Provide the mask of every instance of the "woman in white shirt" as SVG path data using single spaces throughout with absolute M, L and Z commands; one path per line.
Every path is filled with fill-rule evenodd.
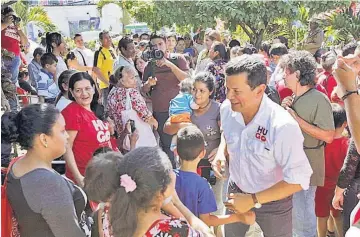
M 55 78 L 57 81 L 60 75 L 63 71 L 68 70 L 68 68 L 62 56 L 66 51 L 66 44 L 63 38 L 60 33 L 57 32 L 49 33 L 50 32 L 46 33 L 46 52 L 54 54 L 58 60 L 56 70 L 56 76 Z
M 78 71 L 72 70 L 67 70 L 62 72 L 58 79 L 58 86 L 61 92 L 58 96 L 55 105 L 56 103 L 56 107 L 60 112 L 64 109 L 72 102 L 68 97 L 68 83 L 70 78 L 73 74 L 77 72 Z

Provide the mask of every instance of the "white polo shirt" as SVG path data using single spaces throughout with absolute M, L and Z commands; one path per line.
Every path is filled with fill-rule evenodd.
M 242 114 L 232 111 L 230 100 L 225 100 L 221 107 L 221 122 L 230 158 L 230 179 L 243 191 L 249 193 L 256 193 L 267 189 L 279 182 L 283 180 L 292 184 L 300 184 L 304 190 L 308 189 L 312 172 L 311 167 L 303 149 L 303 143 L 304 139 L 300 128 L 297 122 L 293 119 L 289 113 L 280 106 L 271 101 L 265 94 L 264 94 L 259 110 L 252 121 L 247 125 L 245 125 Z
M 80 66 L 85 66 L 85 64 L 86 62 L 86 66 L 92 67 L 94 63 L 94 51 L 93 53 L 90 49 L 84 48 L 83 49 L 79 48 L 76 47 L 72 52 L 74 52 L 75 55 Z M 85 63 L 84 62 L 85 60 Z

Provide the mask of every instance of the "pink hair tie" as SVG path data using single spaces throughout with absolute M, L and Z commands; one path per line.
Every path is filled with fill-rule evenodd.
M 125 174 L 120 176 L 120 186 L 124 187 L 126 192 L 126 193 L 133 192 L 137 187 L 137 186 L 135 182 L 129 175 Z

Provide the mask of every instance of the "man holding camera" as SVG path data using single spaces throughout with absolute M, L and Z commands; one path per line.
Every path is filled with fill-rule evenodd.
M 170 149 L 171 141 L 171 136 L 164 133 L 163 131 L 163 127 L 169 116 L 169 106 L 170 100 L 174 98 L 178 94 L 179 90 L 178 83 L 188 77 L 187 71 L 189 70 L 186 60 L 182 55 L 176 54 L 171 54 L 167 52 L 166 43 L 166 36 L 162 35 L 152 34 L 150 38 L 150 47 L 151 51 L 148 53 L 150 62 L 145 69 L 143 79 L 144 83 L 142 89 L 143 93 L 151 93 L 151 97 L 153 109 L 153 114 L 159 125 L 158 127 L 158 131 L 163 150 L 167 153 L 174 167 L 175 165 L 174 155 Z
M 1 45 L 1 49 L 5 49 L 9 52 L 15 54 L 10 65 L 9 69 L 11 73 L 11 79 L 12 83 L 16 84 L 18 80 L 19 69 L 21 62 L 20 55 L 21 51 L 20 48 L 20 44 L 25 46 L 28 42 L 28 39 L 20 27 L 20 23 L 21 19 L 17 17 L 14 11 L 11 7 L 8 6 L 1 10 L 1 39 L 2 37 Z M 11 107 L 17 106 L 17 102 L 11 103 L 9 100 Z M 11 108 L 14 109 L 16 108 Z

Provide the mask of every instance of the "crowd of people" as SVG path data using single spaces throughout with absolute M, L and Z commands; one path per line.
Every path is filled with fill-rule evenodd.
M 81 33 L 73 37 L 76 48 L 68 49 L 62 35 L 57 32 L 46 32 L 46 48 L 34 49 L 32 62 L 20 62 L 21 46 L 26 47 L 27 40 L 16 21 L 14 10 L 9 7 L 2 10 L 2 107 L 5 111 L 1 119 L 1 148 L 2 167 L 7 167 L 5 198 L 12 208 L 19 236 L 92 236 L 107 237 L 176 236 L 180 237 L 207 236 L 228 237 L 245 236 L 255 221 L 260 227 L 264 236 L 303 237 L 360 236 L 360 44 L 355 42 L 345 45 L 341 51 L 321 48 L 324 33 L 314 21 L 310 22 L 310 33 L 302 45 L 303 50 L 290 49 L 286 37 L 279 37 L 270 42 L 263 42 L 259 49 L 250 44 L 242 45 L 235 39 L 223 39 L 220 32 L 210 29 L 180 36 L 174 33 L 156 33 L 124 36 L 116 43 L 105 30 L 98 35 L 102 46 L 94 52 L 86 48 Z M 26 152 L 24 156 L 10 159 L 12 143 L 18 143 Z M 65 160 L 66 170 L 64 175 L 54 171 L 52 164 L 55 159 Z M 37 96 L 38 104 L 25 99 L 30 95 Z

